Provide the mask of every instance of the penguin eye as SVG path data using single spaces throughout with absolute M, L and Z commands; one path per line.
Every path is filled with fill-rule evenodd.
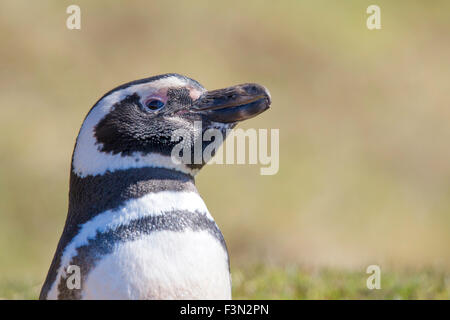
M 145 102 L 146 107 L 150 109 L 151 110 L 156 110 L 161 109 L 164 105 L 164 103 L 160 100 L 155 99 L 151 99 Z

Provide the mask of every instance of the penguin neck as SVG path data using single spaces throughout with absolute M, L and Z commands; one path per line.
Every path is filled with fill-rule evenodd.
M 108 210 L 114 210 L 119 208 L 125 206 L 128 201 L 141 198 L 149 194 L 163 192 L 198 193 L 193 176 L 179 171 L 163 168 L 146 167 L 142 168 L 132 168 L 124 170 L 108 171 L 101 175 L 80 177 L 71 169 L 69 199 L 68 222 L 72 222 L 78 224 L 83 223 Z

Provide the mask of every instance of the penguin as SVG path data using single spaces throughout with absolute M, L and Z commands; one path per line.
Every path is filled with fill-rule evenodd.
M 108 92 L 95 103 L 86 116 L 76 140 L 71 162 L 68 212 L 64 228 L 40 294 L 39 299 L 138 299 L 231 299 L 231 282 L 228 251 L 221 232 L 196 189 L 194 177 L 209 159 L 193 162 L 194 149 L 186 156 L 191 161 L 174 161 L 173 148 L 181 143 L 189 146 L 208 129 L 215 129 L 225 134 L 239 122 L 253 117 L 267 110 L 272 102 L 267 88 L 257 84 L 244 84 L 208 91 L 198 82 L 180 74 L 165 74 L 125 83 Z M 172 138 L 177 129 L 192 133 L 194 139 Z M 78 279 L 73 280 L 74 271 L 79 270 Z M 195 122 L 202 123 L 200 132 Z M 204 150 L 207 144 L 203 142 L 199 145 Z

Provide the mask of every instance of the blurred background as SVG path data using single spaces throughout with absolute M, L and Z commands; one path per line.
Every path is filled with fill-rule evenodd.
M 70 159 L 75 139 L 86 113 L 99 97 L 112 88 L 128 81 L 168 72 L 181 73 L 197 80 L 210 90 L 239 83 L 256 82 L 270 88 L 273 102 L 271 110 L 243 124 L 241 128 L 280 129 L 280 167 L 277 175 L 261 177 L 258 165 L 240 165 L 206 166 L 197 177 L 197 186 L 223 233 L 229 247 L 236 298 L 348 298 L 362 296 L 346 292 L 351 285 L 364 291 L 368 264 L 378 264 L 387 279 L 378 297 L 398 297 L 395 292 L 388 296 L 389 283 L 395 283 L 399 292 L 407 285 L 416 293 L 399 294 L 404 298 L 425 297 L 449 298 L 450 245 L 450 1 L 194 1 L 7 1 L 0 4 L 0 298 L 35 298 L 45 277 L 66 217 Z M 81 7 L 81 30 L 68 30 L 66 7 L 75 3 Z M 381 30 L 368 30 L 366 7 L 375 3 L 381 7 Z M 322 287 L 332 286 L 331 291 L 320 291 Z

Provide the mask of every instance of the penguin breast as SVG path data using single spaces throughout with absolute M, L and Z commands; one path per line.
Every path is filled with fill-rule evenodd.
M 153 233 L 134 241 L 119 243 L 111 254 L 105 256 L 100 260 L 89 274 L 84 284 L 82 295 L 82 299 L 231 299 L 231 286 L 226 253 L 219 242 L 207 231 L 199 231 L 185 230 L 180 232 L 168 231 L 162 231 Z
M 194 192 L 182 192 L 165 191 L 148 194 L 140 198 L 127 201 L 123 207 L 106 211 L 96 216 L 81 226 L 78 233 L 66 247 L 62 255 L 58 274 L 47 297 L 49 299 L 231 299 L 231 289 L 228 254 L 223 236 L 199 195 Z M 70 277 L 65 271 L 69 265 L 79 266 L 81 273 L 81 288 L 76 290 L 69 289 L 66 284 Z

